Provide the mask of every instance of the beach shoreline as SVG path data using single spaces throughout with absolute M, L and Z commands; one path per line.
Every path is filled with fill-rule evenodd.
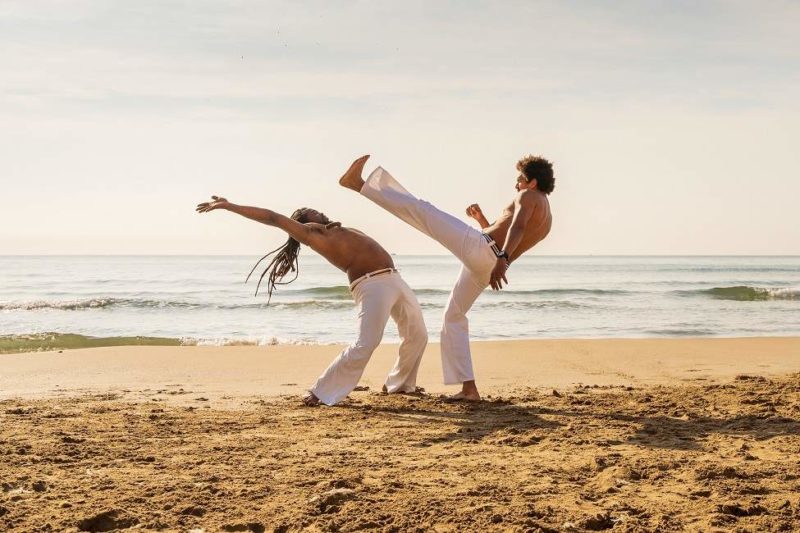
M 123 346 L 0 355 L 0 399 L 61 397 L 89 392 L 111 392 L 123 394 L 132 401 L 147 400 L 161 391 L 183 390 L 186 394 L 200 394 L 210 399 L 297 395 L 306 390 L 342 349 L 342 345 L 272 345 L 263 346 Z M 740 338 L 685 338 L 476 341 L 472 345 L 477 382 L 484 394 L 498 394 L 526 387 L 567 387 L 577 385 L 648 385 L 729 380 L 740 374 L 775 376 L 800 372 L 800 337 L 744 337 Z M 361 386 L 379 391 L 396 355 L 397 345 L 383 344 L 376 350 L 360 382 Z M 430 343 L 420 367 L 418 385 L 433 393 L 446 393 L 454 388 L 442 385 L 438 343 Z

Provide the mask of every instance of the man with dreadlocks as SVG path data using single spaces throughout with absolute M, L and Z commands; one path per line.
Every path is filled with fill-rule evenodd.
M 380 166 L 366 180 L 362 179 L 363 168 L 369 155 L 357 159 L 339 181 L 340 185 L 355 191 L 443 245 L 462 262 L 462 268 L 445 309 L 440 344 L 445 384 L 462 384 L 462 390 L 451 398 L 458 400 L 479 401 L 480 397 L 475 381 L 470 352 L 467 312 L 487 285 L 498 291 L 507 282 L 506 271 L 512 262 L 547 236 L 551 228 L 552 220 L 548 196 L 554 190 L 553 164 L 541 157 L 528 156 L 518 161 L 515 187 L 517 194 L 494 223 L 489 223 L 476 203 L 471 205 L 466 210 L 468 216 L 476 220 L 482 231 L 473 228 L 459 219 L 414 196 Z
M 297 277 L 299 244 L 307 245 L 348 275 L 351 290 L 358 309 L 358 339 L 342 351 L 311 388 L 303 400 L 307 405 L 334 405 L 347 396 L 356 386 L 373 352 L 380 344 L 389 316 L 396 322 L 401 340 L 398 358 L 385 383 L 384 390 L 389 393 L 416 392 L 416 378 L 421 358 L 427 344 L 427 332 L 418 300 L 413 292 L 400 276 L 389 253 L 374 240 L 362 232 L 331 221 L 324 214 L 309 208 L 298 209 L 289 217 L 261 208 L 237 205 L 221 197 L 212 196 L 212 202 L 199 203 L 196 210 L 200 213 L 223 209 L 267 225 L 279 228 L 290 235 L 285 244 L 262 258 L 253 269 L 267 257 L 275 255 L 260 277 L 268 276 L 268 292 L 270 299 L 276 285 L 290 283 Z M 285 282 L 281 280 L 290 272 L 295 272 L 294 278 Z

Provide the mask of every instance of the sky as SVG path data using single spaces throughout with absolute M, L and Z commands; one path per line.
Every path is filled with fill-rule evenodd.
M 285 213 L 306 205 L 373 236 L 392 253 L 447 253 L 439 246 L 336 182 L 355 157 L 371 153 L 367 169 L 382 166 L 416 195 L 462 218 L 467 205 L 478 202 L 490 220 L 513 199 L 517 160 L 531 152 L 553 160 L 557 185 L 550 198 L 554 219 L 552 233 L 532 254 L 800 254 L 800 36 L 800 2 L 672 1 L 588 2 L 363 1 L 359 2 L 75 1 L 0 0 L 0 243 L 1 254 L 261 254 L 286 240 L 282 232 L 223 211 L 197 215 L 193 207 L 213 194 Z

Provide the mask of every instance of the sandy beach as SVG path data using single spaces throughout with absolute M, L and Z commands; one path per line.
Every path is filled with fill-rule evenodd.
M 83 392 L 115 392 L 130 400 L 164 396 L 166 390 L 180 390 L 235 404 L 243 397 L 301 395 L 337 355 L 343 346 L 327 345 L 276 345 L 272 346 L 214 346 L 158 347 L 128 346 L 0 355 L 0 399 L 15 397 L 55 397 Z M 678 381 L 729 380 L 740 374 L 781 375 L 800 371 L 800 337 L 779 338 L 538 340 L 473 342 L 473 359 L 479 386 L 488 394 L 514 391 L 524 387 L 565 387 L 579 384 L 614 385 L 670 384 Z M 457 388 L 443 386 L 438 343 L 431 343 L 426 350 L 419 372 L 418 385 L 433 393 L 454 392 Z M 374 390 L 380 389 L 397 353 L 397 345 L 383 344 L 373 354 L 360 383 Z
M 336 354 L 336 346 L 200 347 L 118 347 L 0 355 L 0 529 L 12 531 L 107 531 L 118 529 L 185 531 L 410 531 L 598 531 L 794 531 L 800 526 L 800 338 L 744 338 L 732 339 L 545 340 L 474 343 L 475 364 L 485 401 L 474 405 L 444 402 L 437 345 L 429 347 L 418 379 L 427 394 L 388 396 L 378 392 L 397 347 L 385 345 L 373 357 L 358 391 L 336 408 L 305 408 L 297 397 Z
M 800 2 L 489 2 L 59 1 L 1 0 L 0 5 L 0 176 L 4 200 L 0 213 L 0 533 L 163 532 L 589 533 L 800 532 L 800 211 L 798 87 Z

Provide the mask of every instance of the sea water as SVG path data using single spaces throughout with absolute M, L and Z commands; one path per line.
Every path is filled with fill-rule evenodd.
M 245 285 L 244 279 L 258 257 L 240 256 L 0 256 L 0 335 L 8 341 L 19 337 L 52 333 L 99 337 L 161 337 L 189 344 L 347 343 L 354 339 L 356 311 L 344 274 L 318 256 L 304 250 L 300 257 L 299 275 L 293 283 L 277 288 L 268 306 L 265 285 L 256 297 L 254 279 Z M 509 285 L 500 291 L 485 290 L 468 314 L 472 339 L 791 336 L 800 334 L 800 256 L 763 257 L 577 256 L 533 256 L 519 258 L 508 270 Z M 448 256 L 393 256 L 402 276 L 417 294 L 432 341 L 437 341 L 447 297 L 461 267 L 457 260 Z M 383 341 L 398 341 L 397 330 L 390 320 Z

